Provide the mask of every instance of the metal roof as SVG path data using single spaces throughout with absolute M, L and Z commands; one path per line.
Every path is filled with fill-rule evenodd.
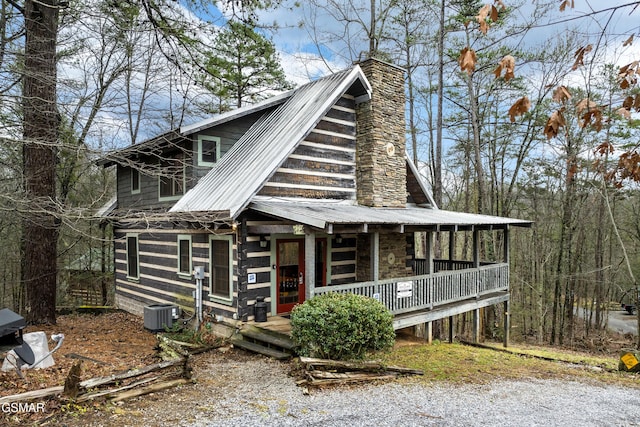
M 114 196 L 106 202 L 95 214 L 94 216 L 101 218 L 103 218 L 109 216 L 117 207 L 117 196 Z
M 288 99 L 274 110 L 257 121 L 233 146 L 208 173 L 171 208 L 170 212 L 226 211 L 235 219 L 278 168 L 342 95 L 355 85 L 357 97 L 370 98 L 371 87 L 358 65 L 352 68 L 320 79 L 305 85 L 293 91 Z
M 219 114 L 205 120 L 200 121 L 190 125 L 180 127 L 138 143 L 119 149 L 109 152 L 101 159 L 97 161 L 97 164 L 103 166 L 109 166 L 123 161 L 133 156 L 144 154 L 151 154 L 154 152 L 160 156 L 163 148 L 175 141 L 204 129 L 231 121 L 244 116 L 265 110 L 283 103 L 289 98 L 294 91 L 287 91 L 257 103 Z
M 179 131 L 184 136 L 192 134 L 204 129 L 224 123 L 253 113 L 258 112 L 285 102 L 292 94 L 295 90 L 290 90 L 264 100 L 255 104 L 249 105 L 216 115 L 208 119 L 197 122 L 186 126 L 182 126 Z
M 357 225 L 361 224 L 380 225 L 431 226 L 435 228 L 444 227 L 469 227 L 473 226 L 489 228 L 495 226 L 500 227 L 509 225 L 527 227 L 531 225 L 532 221 L 502 217 L 450 211 L 412 206 L 404 208 L 376 208 L 358 205 L 351 205 L 343 203 L 290 201 L 286 202 L 274 200 L 254 200 L 248 207 L 253 210 L 272 216 L 325 230 L 335 225 Z

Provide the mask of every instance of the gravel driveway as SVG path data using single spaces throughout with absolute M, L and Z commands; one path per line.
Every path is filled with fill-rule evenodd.
M 535 379 L 515 381 L 502 381 L 481 385 L 417 385 L 409 380 L 373 385 L 314 390 L 307 396 L 289 375 L 290 368 L 288 364 L 253 356 L 242 356 L 238 359 L 211 354 L 197 361 L 194 372 L 198 383 L 126 402 L 109 413 L 91 414 L 60 424 L 70 426 L 182 426 L 187 427 L 224 426 L 484 426 L 640 426 L 640 389 L 619 387 L 590 383 Z

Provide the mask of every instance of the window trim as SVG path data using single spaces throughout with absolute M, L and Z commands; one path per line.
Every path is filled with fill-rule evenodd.
M 204 166 L 211 167 L 215 165 L 220 158 L 220 153 L 221 149 L 220 144 L 220 137 L 215 136 L 203 135 L 198 135 L 198 145 L 197 149 L 198 155 L 197 159 L 198 161 L 198 166 Z M 216 162 L 208 162 L 203 160 L 203 141 L 212 141 L 216 143 Z
M 233 301 L 233 292 L 234 288 L 233 273 L 233 235 L 211 235 L 209 239 L 209 299 L 226 305 L 232 305 Z M 214 269 L 212 249 L 212 240 L 221 241 L 225 241 L 228 243 L 229 257 L 229 263 L 228 267 L 229 271 L 229 289 L 228 296 L 225 296 L 213 293 L 213 275 Z
M 177 236 L 177 273 L 181 278 L 192 279 L 193 263 L 193 244 L 191 235 L 183 234 Z M 182 254 L 181 252 L 181 241 L 189 241 L 189 264 L 187 272 L 180 271 Z
M 131 187 L 131 194 L 140 194 L 141 190 L 141 175 L 139 170 L 135 168 L 131 167 L 130 169 Z M 134 182 L 137 181 L 137 189 L 134 188 Z
M 139 235 L 136 233 L 127 233 L 125 236 L 125 242 L 126 264 L 126 278 L 131 281 L 139 281 L 140 277 L 140 262 L 139 239 Z M 131 273 L 130 257 L 129 250 L 129 239 L 135 239 L 135 259 L 136 257 L 135 264 L 137 276 L 132 276 Z
M 162 178 L 170 178 L 173 184 L 176 180 L 175 178 L 162 175 L 164 166 L 162 165 L 163 159 L 159 159 L 160 167 L 160 172 L 161 174 L 158 178 L 158 199 L 160 202 L 167 201 L 174 201 L 178 200 L 183 197 L 186 192 L 186 170 L 185 157 L 183 153 L 182 158 L 178 157 L 167 157 L 164 161 L 171 161 L 178 160 L 182 165 L 182 187 L 183 191 L 181 194 L 177 194 L 169 196 L 162 196 L 161 193 Z

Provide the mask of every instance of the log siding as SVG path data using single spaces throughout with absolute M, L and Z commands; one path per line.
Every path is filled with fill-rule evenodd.
M 352 96 L 345 95 L 336 104 L 320 121 L 307 137 L 298 146 L 264 186 L 258 194 L 262 196 L 304 198 L 331 199 L 355 199 L 356 186 L 355 175 L 355 152 L 356 146 L 355 101 Z
M 339 244 L 334 236 L 332 243 L 330 257 L 331 279 L 331 285 L 337 285 L 355 282 L 356 276 L 356 235 L 341 235 L 342 240 Z
M 238 297 L 238 275 L 237 244 L 232 245 L 233 255 L 232 266 L 233 270 L 232 291 L 233 300 L 226 304 L 214 300 L 209 296 L 210 286 L 210 270 L 209 237 L 213 234 L 204 230 L 188 229 L 173 230 L 163 229 L 116 229 L 114 233 L 115 273 L 116 292 L 121 296 L 143 306 L 162 303 L 175 304 L 190 314 L 195 311 L 195 302 L 192 294 L 196 287 L 194 279 L 178 272 L 178 236 L 190 235 L 192 244 L 191 253 L 193 266 L 201 265 L 205 267 L 205 278 L 203 282 L 203 310 L 210 309 L 228 318 L 235 317 Z M 134 232 L 137 233 L 139 250 L 139 278 L 135 280 L 127 277 L 127 268 L 125 236 Z M 232 232 L 228 229 L 227 234 Z

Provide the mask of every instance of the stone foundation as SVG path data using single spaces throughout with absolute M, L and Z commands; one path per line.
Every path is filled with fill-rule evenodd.
M 140 317 L 144 317 L 144 306 L 146 305 L 141 302 L 124 296 L 120 294 L 116 293 L 115 297 L 116 307 L 120 309 Z

